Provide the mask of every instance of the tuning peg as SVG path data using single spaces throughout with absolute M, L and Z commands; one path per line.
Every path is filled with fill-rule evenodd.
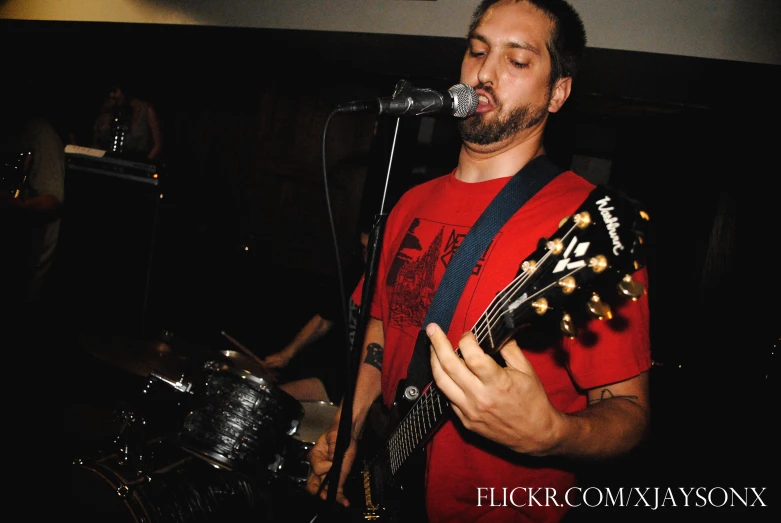
M 560 328 L 563 333 L 569 338 L 573 338 L 577 336 L 577 329 L 575 326 L 571 316 L 566 312 L 562 317 L 560 324 Z
M 617 285 L 618 290 L 620 294 L 627 296 L 634 300 L 638 299 L 645 291 L 645 287 L 642 283 L 638 282 L 630 276 L 632 275 L 626 274 Z
M 564 245 L 561 239 L 552 239 L 554 240 L 547 241 L 546 244 L 547 249 L 553 253 L 551 254 L 557 255 L 561 253 L 564 249 Z
M 608 262 L 605 256 L 600 254 L 595 256 L 589 260 L 588 265 L 595 273 L 600 273 L 605 270 L 608 266 Z
M 549 307 L 547 300 L 544 298 L 540 298 L 532 302 L 532 306 L 537 314 L 542 315 L 548 311 Z
M 591 298 L 587 304 L 588 311 L 594 316 L 601 320 L 606 318 L 611 320 L 612 316 L 612 312 L 610 306 L 606 303 L 602 301 L 598 294 L 593 293 Z
M 583 229 L 587 228 L 591 223 L 591 218 L 589 213 L 584 211 L 573 216 L 573 219 L 578 228 Z
M 571 217 L 576 226 L 582 229 L 588 227 L 591 223 L 591 218 L 589 213 L 585 211 L 581 212 L 572 216 L 566 216 L 561 219 L 558 225 L 560 228 L 564 226 Z
M 568 276 L 561 279 L 558 283 L 562 290 L 563 294 L 571 294 L 577 287 L 576 279 L 572 276 Z

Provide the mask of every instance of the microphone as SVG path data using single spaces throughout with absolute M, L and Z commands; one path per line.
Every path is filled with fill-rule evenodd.
M 397 83 L 395 91 L 392 97 L 366 101 L 355 101 L 338 107 L 336 112 L 373 112 L 395 116 L 416 116 L 431 113 L 443 112 L 461 118 L 472 115 L 475 111 L 479 103 L 477 94 L 471 86 L 461 83 L 457 84 L 442 92 L 427 88 L 416 88 L 404 79 Z

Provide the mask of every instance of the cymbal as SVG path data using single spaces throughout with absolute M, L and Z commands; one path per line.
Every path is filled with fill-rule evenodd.
M 227 363 L 239 369 L 243 370 L 263 379 L 270 383 L 274 384 L 276 380 L 273 372 L 265 366 L 259 358 L 252 358 L 240 352 L 232 350 L 220 350 L 214 358 L 219 361 Z
M 199 354 L 186 354 L 193 351 L 175 350 L 172 345 L 161 340 L 140 339 L 118 336 L 107 337 L 98 335 L 92 336 L 81 336 L 78 341 L 86 351 L 97 358 L 111 365 L 136 375 L 147 377 L 152 373 L 160 374 L 171 378 L 178 378 L 188 371 L 194 356 L 199 356 Z

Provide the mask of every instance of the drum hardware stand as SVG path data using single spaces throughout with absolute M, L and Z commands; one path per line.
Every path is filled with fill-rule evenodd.
M 188 382 L 184 382 L 184 373 L 176 382 L 152 371 L 151 376 L 163 382 L 181 392 L 190 393 L 192 387 L 192 383 Z M 147 387 L 144 392 L 149 388 Z
M 144 440 L 144 426 L 146 422 L 143 418 L 137 417 L 133 411 L 123 409 L 116 415 L 122 422 L 119 432 L 113 442 L 114 445 L 119 445 L 119 451 L 120 461 L 131 465 L 134 470 L 141 471 L 144 460 L 144 454 L 141 449 L 141 445 Z
M 141 319 L 141 334 L 146 336 L 147 330 L 147 325 L 148 305 L 150 290 L 150 283 L 152 275 L 153 262 L 156 240 L 156 234 L 159 217 L 160 200 L 164 197 L 162 191 L 158 191 L 155 199 L 153 221 L 151 229 L 150 247 L 146 271 L 146 277 L 144 290 L 143 307 Z
M 116 492 L 120 497 L 124 498 L 132 494 L 133 487 L 149 483 L 153 481 L 153 478 L 152 474 L 159 475 L 164 474 L 169 471 L 175 469 L 181 465 L 191 460 L 192 458 L 188 456 L 170 465 L 154 471 L 151 473 L 144 473 L 138 478 L 132 481 L 123 483 L 117 487 Z M 140 474 L 143 471 L 139 471 Z

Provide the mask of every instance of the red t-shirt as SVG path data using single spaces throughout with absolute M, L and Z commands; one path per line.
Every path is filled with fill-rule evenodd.
M 383 320 L 385 340 L 382 374 L 383 401 L 389 406 L 393 403 L 399 381 L 405 377 L 415 343 L 435 291 L 450 258 L 480 214 L 510 178 L 503 178 L 477 183 L 461 182 L 451 173 L 414 187 L 402 196 L 388 216 L 384 232 L 370 316 Z M 426 499 L 430 522 L 556 521 L 567 509 L 563 494 L 576 482 L 572 473 L 517 454 L 502 457 L 486 445 L 467 441 L 450 420 L 437 431 L 428 447 Z M 647 296 L 613 311 L 622 318 L 622 330 L 611 330 L 609 322 L 592 321 L 588 328 L 600 343 L 588 345 L 563 337 L 545 349 L 524 350 L 525 355 L 535 369 L 554 407 L 566 413 L 585 409 L 587 402 L 583 390 L 628 379 L 651 367 Z M 497 294 L 516 277 L 522 261 L 537 248 L 539 239 L 548 237 L 558 229 L 561 219 L 574 213 L 595 187 L 572 171 L 561 174 L 528 201 L 501 229 L 469 278 L 450 325 L 448 337 L 455 348 L 462 333 L 471 330 Z M 529 490 L 516 490 L 514 501 L 519 507 L 500 501 L 505 488 L 508 493 L 518 486 Z M 545 502 L 545 488 L 556 489 L 556 500 L 564 506 L 557 507 Z M 634 277 L 646 284 L 647 274 L 643 268 Z M 531 489 L 541 489 L 535 498 L 542 506 L 527 497 Z M 353 296 L 358 304 L 362 295 L 360 283 Z M 493 486 L 494 502 L 486 498 Z

